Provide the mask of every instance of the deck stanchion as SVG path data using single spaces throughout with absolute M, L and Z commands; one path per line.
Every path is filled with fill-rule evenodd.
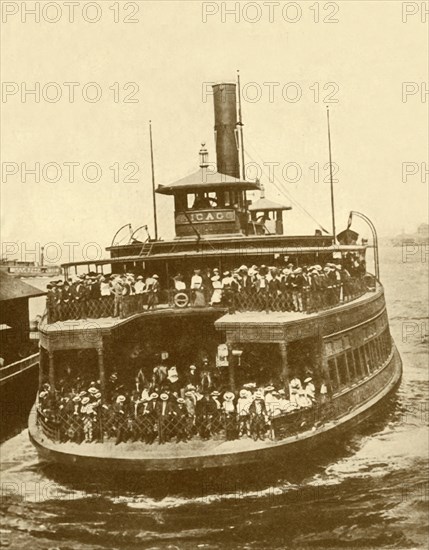
M 103 348 L 97 348 L 98 362 L 99 371 L 100 385 L 102 396 L 104 396 L 106 391 L 105 381 L 105 377 L 104 362 Z
M 55 380 L 54 359 L 54 353 L 53 351 L 49 351 L 49 384 L 50 382 L 51 391 L 55 391 Z
M 287 346 L 286 342 L 280 342 L 279 345 L 282 363 L 282 377 L 285 391 L 288 392 L 289 390 L 289 372 L 287 352 Z
M 44 360 L 45 362 L 44 353 L 44 349 L 43 347 L 39 345 L 39 365 L 38 380 L 38 384 L 39 392 L 41 389 L 43 384 L 44 374 Z

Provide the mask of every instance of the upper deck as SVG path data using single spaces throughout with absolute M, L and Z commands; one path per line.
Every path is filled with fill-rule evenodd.
M 366 286 L 363 280 L 352 280 L 345 289 L 342 284 L 335 288 L 328 288 L 316 294 L 307 289 L 300 291 L 285 291 L 274 295 L 257 293 L 251 294 L 240 291 L 231 292 L 223 304 L 212 305 L 198 301 L 193 290 L 175 291 L 159 291 L 156 303 L 148 304 L 151 299 L 150 293 L 120 297 L 119 305 L 117 297 L 109 296 L 77 304 L 72 302 L 64 306 L 50 306 L 39 327 L 41 345 L 47 349 L 61 349 L 96 348 L 102 345 L 103 336 L 109 336 L 118 329 L 139 319 L 145 321 L 180 318 L 208 318 L 212 320 L 216 329 L 234 336 L 234 340 L 286 341 L 305 336 L 306 332 L 313 334 L 319 324 L 328 319 L 329 327 L 338 329 L 347 326 L 347 311 L 362 310 L 361 318 L 369 317 L 385 306 L 382 285 Z

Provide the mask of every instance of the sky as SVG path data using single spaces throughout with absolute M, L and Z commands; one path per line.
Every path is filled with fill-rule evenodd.
M 234 80 L 240 69 L 246 157 L 249 177 L 260 176 L 268 198 L 294 207 L 284 215 L 287 234 L 313 234 L 318 223 L 329 230 L 331 226 L 326 109 L 329 105 L 334 168 L 337 229 L 345 229 L 349 210 L 361 211 L 371 218 L 382 236 L 415 231 L 418 224 L 427 221 L 428 160 L 427 91 L 427 18 L 420 2 L 380 1 L 298 2 L 202 2 L 198 1 L 128 2 L 78 2 L 72 15 L 64 1 L 45 9 L 46 2 L 2 2 L 1 205 L 2 254 L 32 261 L 41 245 L 49 246 L 48 260 L 60 263 L 84 258 L 97 260 L 120 227 L 130 222 L 134 230 L 146 223 L 153 236 L 152 197 L 148 121 L 152 119 L 156 184 L 168 183 L 198 169 L 200 143 L 205 142 L 214 163 L 213 108 L 209 83 Z M 172 197 L 157 196 L 159 232 L 164 239 L 174 237 Z M 368 229 L 357 221 L 355 227 L 365 237 Z M 39 5 L 39 22 L 28 11 Z

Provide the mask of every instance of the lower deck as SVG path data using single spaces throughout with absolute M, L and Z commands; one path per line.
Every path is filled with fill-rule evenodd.
M 60 443 L 46 436 L 46 425 L 35 412 L 31 415 L 29 425 L 30 437 L 44 459 L 87 467 L 106 467 L 119 466 L 127 469 L 150 470 L 175 470 L 200 469 L 250 463 L 254 461 L 273 458 L 288 447 L 301 449 L 304 444 L 314 445 L 354 423 L 358 423 L 364 420 L 374 411 L 376 407 L 399 383 L 402 372 L 402 363 L 394 344 L 391 353 L 385 364 L 365 380 L 325 403 L 316 405 L 311 411 L 307 411 L 299 417 L 300 430 L 291 432 L 287 416 L 270 419 L 269 424 L 274 437 L 258 441 L 248 438 L 225 440 L 218 438 L 206 440 L 197 439 L 185 442 L 171 441 L 161 445 L 149 445 L 142 442 L 124 442 L 117 444 L 113 441 L 106 441 L 102 443 Z

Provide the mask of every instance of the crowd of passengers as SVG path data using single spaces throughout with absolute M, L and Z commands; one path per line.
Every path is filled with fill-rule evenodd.
M 99 381 L 88 382 L 78 377 L 69 386 L 62 381 L 54 392 L 46 382 L 39 394 L 38 409 L 46 423 L 58 431 L 60 442 L 70 441 L 77 443 L 99 441 L 109 438 L 114 439 L 116 444 L 129 441 L 142 441 L 149 444 L 154 442 L 165 443 L 169 441 L 184 442 L 196 437 L 206 440 L 220 435 L 228 440 L 251 437 L 255 440 L 272 437 L 272 422 L 274 418 L 304 409 L 310 409 L 316 403 L 322 403 L 327 400 L 328 388 L 323 380 L 317 390 L 311 376 L 306 376 L 304 381 L 294 374 L 287 388 L 278 383 L 260 386 L 252 382 L 245 384 L 236 392 L 218 385 L 205 364 L 200 373 L 195 365 L 191 365 L 186 376 L 179 377 L 176 366 L 168 368 L 162 365 L 153 368 L 153 377 L 147 382 L 141 372 L 136 377 L 134 387 L 127 389 L 119 381 L 116 372 L 110 376 L 107 395 L 102 395 Z
M 191 306 L 196 307 L 210 306 L 233 307 L 234 299 L 238 308 L 249 306 L 252 299 L 260 309 L 277 309 L 285 311 L 298 311 L 313 312 L 348 300 L 362 290 L 362 281 L 366 271 L 365 262 L 355 255 L 349 254 L 343 258 L 343 263 L 299 267 L 289 264 L 284 268 L 263 265 L 241 266 L 234 270 L 221 272 L 218 268 L 195 269 L 192 276 L 186 277 L 179 273 L 172 277 L 170 290 L 175 294 L 188 293 Z M 130 273 L 105 275 L 91 273 L 71 279 L 51 281 L 47 286 L 47 303 L 50 322 L 75 318 L 97 317 L 101 315 L 94 304 L 110 296 L 114 297 L 113 317 L 121 316 L 125 301 L 127 296 L 137 296 L 141 311 L 153 309 L 162 299 L 159 277 L 156 273 L 147 277 Z

